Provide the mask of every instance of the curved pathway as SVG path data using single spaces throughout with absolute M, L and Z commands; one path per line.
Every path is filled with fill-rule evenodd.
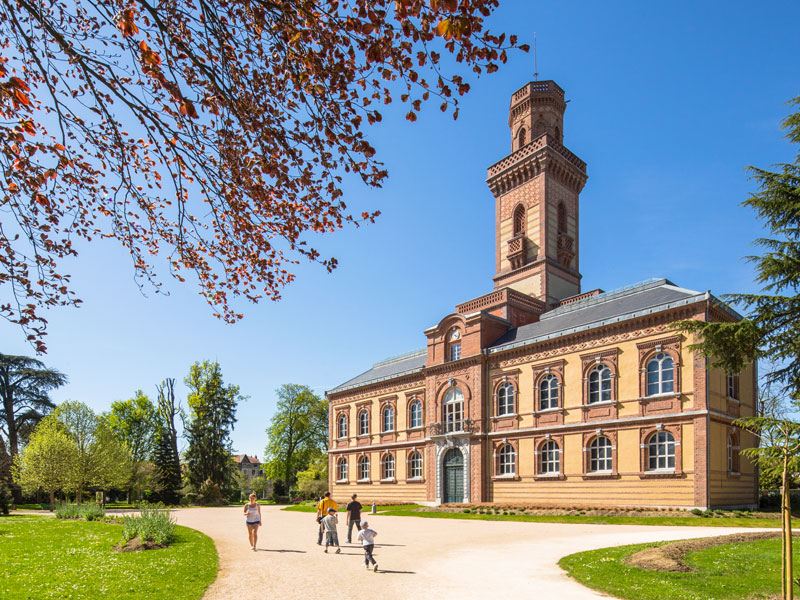
M 317 546 L 315 514 L 283 511 L 276 507 L 263 506 L 258 553 L 250 551 L 241 508 L 194 508 L 173 511 L 178 523 L 204 532 L 215 541 L 221 562 L 217 579 L 209 588 L 203 600 L 306 600 L 310 598 L 377 598 L 381 600 L 410 600 L 435 598 L 484 599 L 494 597 L 522 598 L 530 595 L 561 600 L 587 600 L 607 597 L 587 589 L 567 577 L 556 564 L 560 558 L 571 553 L 610 546 L 736 533 L 743 529 L 723 528 L 525 523 L 367 515 L 371 527 L 378 531 L 375 555 L 381 570 L 377 573 L 365 570 L 360 546 L 346 544 L 345 515 L 340 514 L 339 537 L 343 545 L 341 555 L 323 553 L 323 547 Z

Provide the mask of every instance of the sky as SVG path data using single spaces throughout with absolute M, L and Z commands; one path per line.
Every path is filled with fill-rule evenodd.
M 391 175 L 380 191 L 348 181 L 344 200 L 355 213 L 378 209 L 383 213 L 375 224 L 308 240 L 340 265 L 331 275 L 318 265 L 301 265 L 281 301 L 237 305 L 246 318 L 233 326 L 219 321 L 191 284 L 165 283 L 169 296 L 138 289 L 128 254 L 110 241 L 82 245 L 79 258 L 65 264 L 83 304 L 80 309 L 50 309 L 45 364 L 67 374 L 69 383 L 51 394 L 54 401 L 80 400 L 101 412 L 140 389 L 154 398 L 156 385 L 166 377 L 176 377 L 178 398 L 185 400 L 184 378 L 195 361 L 218 360 L 226 383 L 236 384 L 248 399 L 240 404 L 232 439 L 235 452 L 263 456 L 266 428 L 276 406 L 275 390 L 284 383 L 305 384 L 320 394 L 368 369 L 376 361 L 425 347 L 424 330 L 454 311 L 454 305 L 491 291 L 494 268 L 494 200 L 485 183 L 487 167 L 511 153 L 507 114 L 511 94 L 534 77 L 533 56 L 514 52 L 498 73 L 470 80 L 472 91 L 462 99 L 459 120 L 440 112 L 436 103 L 429 104 L 414 124 L 403 119 L 408 107 L 399 102 L 382 110 L 384 121 L 366 133 Z M 539 80 L 554 79 L 567 93 L 563 143 L 586 162 L 589 178 L 580 199 L 582 290 L 617 288 L 653 277 L 666 277 L 682 287 L 719 294 L 754 291 L 752 266 L 741 258 L 757 251 L 751 243 L 764 232 L 751 211 L 739 204 L 756 190 L 745 169 L 749 165 L 764 167 L 793 160 L 797 152 L 784 138 L 778 122 L 790 112 L 786 101 L 800 94 L 800 2 L 675 2 L 669 3 L 505 0 L 487 23 L 492 31 L 514 33 L 531 45 L 536 31 Z M 0 321 L 0 353 L 34 355 L 19 328 Z

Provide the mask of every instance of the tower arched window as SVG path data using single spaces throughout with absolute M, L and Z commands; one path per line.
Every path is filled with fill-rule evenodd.
M 359 435 L 369 435 L 369 414 L 366 409 L 362 409 L 358 416 L 359 428 Z
M 526 145 L 527 141 L 527 133 L 525 128 L 524 127 L 520 129 L 518 136 L 518 149 L 521 148 Z
M 647 446 L 648 450 L 648 469 L 652 471 L 655 470 L 667 470 L 675 468 L 675 441 L 673 435 L 666 431 L 660 431 L 650 436 Z
M 497 395 L 497 416 L 512 415 L 514 412 L 515 390 L 513 384 L 506 382 L 499 387 Z
M 446 432 L 456 432 L 463 431 L 463 394 L 459 387 L 451 387 L 446 392 L 443 399 L 443 419 Z
M 663 353 L 658 353 L 652 359 L 648 361 L 646 368 L 647 382 L 647 396 L 674 392 L 674 363 L 673 359 L 669 354 Z
M 557 225 L 558 233 L 564 234 L 567 233 L 567 217 L 566 210 L 565 206 L 563 202 L 559 202 L 557 209 Z
M 390 432 L 394 430 L 394 409 L 390 404 L 384 407 L 382 414 L 382 432 Z
M 498 473 L 500 476 L 507 475 L 511 475 L 515 474 L 515 463 L 516 453 L 513 446 L 510 444 L 504 444 L 500 449 L 498 453 Z
M 591 370 L 589 374 L 589 384 L 588 403 L 591 404 L 603 401 L 611 401 L 612 398 L 611 387 L 612 374 L 610 369 L 607 365 L 601 364 Z
M 555 375 L 546 375 L 539 384 L 539 410 L 546 410 L 556 408 L 559 406 L 559 397 L 558 380 Z
M 526 227 L 525 226 L 525 207 L 521 204 L 515 208 L 513 215 L 513 232 L 514 236 L 521 235 L 525 234 Z
M 341 414 L 337 420 L 337 437 L 341 439 L 347 437 L 347 417 L 345 414 Z
M 409 428 L 417 428 L 422 427 L 422 403 L 418 400 L 413 400 L 410 405 L 409 410 Z

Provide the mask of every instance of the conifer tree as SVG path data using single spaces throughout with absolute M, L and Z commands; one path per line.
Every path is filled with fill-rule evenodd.
M 185 455 L 189 482 L 195 489 L 200 490 L 204 483 L 209 482 L 223 489 L 230 486 L 233 476 L 232 448 L 230 438 L 236 419 L 236 406 L 238 401 L 245 398 L 240 395 L 238 386 L 224 384 L 220 365 L 216 362 L 206 361 L 192 365 L 189 375 L 184 381 L 189 389 L 188 403 L 191 413 L 185 434 L 189 445 Z
M 763 377 L 766 384 L 775 386 L 790 399 L 796 408 L 800 408 L 800 150 L 792 163 L 777 164 L 770 170 L 749 166 L 750 177 L 758 184 L 758 191 L 742 204 L 754 210 L 769 232 L 769 236 L 755 241 L 764 251 L 763 255 L 747 257 L 757 270 L 756 282 L 762 285 L 762 292 L 755 294 L 729 294 L 725 299 L 744 308 L 747 318 L 733 323 L 689 321 L 678 324 L 684 332 L 700 334 L 700 341 L 691 348 L 701 351 L 710 361 L 710 366 L 720 368 L 729 373 L 738 373 L 745 364 L 761 359 L 771 360 L 777 366 Z M 790 468 L 800 449 L 800 424 L 787 419 L 758 416 L 739 420 L 737 424 L 759 436 L 760 445 L 749 453 L 759 464 L 780 472 L 782 480 L 783 552 L 783 599 L 793 599 L 791 516 L 788 479 Z M 788 140 L 800 146 L 800 110 L 781 121 Z M 795 108 L 800 107 L 800 95 L 788 103 Z
M 175 424 L 175 417 L 180 414 L 180 407 L 176 404 L 174 392 L 174 378 L 167 378 L 158 387 L 158 397 L 156 409 L 156 429 L 152 459 L 159 478 L 159 497 L 165 504 L 177 504 L 180 498 L 180 490 L 182 486 L 180 460 L 177 444 L 177 430 Z

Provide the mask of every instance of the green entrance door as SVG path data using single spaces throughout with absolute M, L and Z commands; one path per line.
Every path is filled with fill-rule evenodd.
M 443 462 L 443 501 L 446 503 L 459 503 L 463 502 L 464 494 L 464 460 L 461 451 L 452 447 L 445 455 Z

